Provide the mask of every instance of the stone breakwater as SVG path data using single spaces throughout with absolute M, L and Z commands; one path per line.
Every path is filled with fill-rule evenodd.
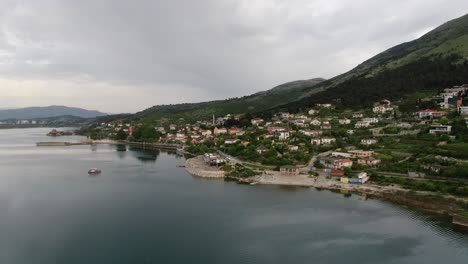
M 225 172 L 221 170 L 216 169 L 206 165 L 201 157 L 199 157 L 201 156 L 197 157 L 186 160 L 185 167 L 186 169 L 191 175 L 199 177 L 206 178 L 221 179 L 225 177 Z

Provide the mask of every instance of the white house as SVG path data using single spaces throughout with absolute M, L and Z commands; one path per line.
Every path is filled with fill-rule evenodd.
M 351 120 L 346 118 L 344 119 L 340 119 L 338 120 L 339 124 L 344 125 L 352 123 L 351 122 Z
M 280 140 L 285 140 L 289 138 L 290 136 L 290 135 L 289 131 L 285 130 L 281 131 L 276 131 L 275 134 L 276 138 Z
M 432 125 L 429 131 L 430 134 L 446 133 L 450 133 L 452 128 L 452 126 L 436 124 Z
M 336 140 L 335 138 L 320 138 L 316 139 L 312 139 L 311 141 L 311 144 L 318 145 L 328 145 L 333 143 L 337 141 Z
M 459 114 L 462 115 L 468 115 L 468 106 L 459 106 L 458 109 Z
M 364 145 L 372 145 L 377 143 L 378 141 L 375 139 L 361 139 L 361 144 Z
M 310 124 L 315 126 L 319 126 L 323 123 L 321 121 L 317 119 L 313 119 L 310 123 Z
M 379 119 L 375 117 L 370 117 L 366 118 L 363 118 L 362 121 L 372 123 L 370 124 L 374 123 L 378 123 L 379 121 Z
M 370 126 L 370 123 L 365 121 L 359 121 L 355 124 L 355 128 L 366 128 Z

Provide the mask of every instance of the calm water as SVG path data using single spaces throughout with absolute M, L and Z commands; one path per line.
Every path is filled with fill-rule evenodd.
M 50 129 L 27 129 L 23 130 L 0 130 L 0 264 L 63 264 L 176 263 L 463 263 L 468 263 L 468 236 L 454 232 L 448 223 L 433 217 L 376 200 L 363 201 L 356 196 L 345 198 L 339 194 L 311 189 L 298 189 L 267 186 L 248 186 L 220 181 L 193 178 L 176 165 L 184 163 L 184 159 L 164 152 L 146 152 L 114 146 L 41 147 L 35 147 L 34 142 L 49 140 L 44 134 Z M 104 171 L 99 177 L 89 177 L 86 170 L 91 167 L 99 167 Z M 56 140 L 71 140 L 74 138 L 64 137 Z

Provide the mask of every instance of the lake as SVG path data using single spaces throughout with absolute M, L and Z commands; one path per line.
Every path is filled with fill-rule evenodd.
M 35 147 L 37 141 L 69 141 L 82 139 L 76 136 L 51 139 L 44 135 L 51 129 L 23 129 L 0 130 L 0 264 L 75 264 L 202 263 L 447 263 L 468 263 L 468 236 L 454 231 L 447 219 L 418 212 L 377 200 L 365 200 L 356 195 L 349 197 L 327 191 L 319 191 L 314 189 L 240 185 L 232 182 L 194 178 L 177 166 L 184 163 L 184 158 L 167 152 L 134 150 L 124 146 L 109 146 Z M 101 175 L 90 177 L 86 172 L 92 166 L 103 170 Z

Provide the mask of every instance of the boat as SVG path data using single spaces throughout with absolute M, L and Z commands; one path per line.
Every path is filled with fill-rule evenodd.
M 178 165 L 178 167 L 185 168 L 187 166 L 183 165 Z
M 88 170 L 88 174 L 100 174 L 101 172 L 101 170 L 96 168 L 91 168 Z

